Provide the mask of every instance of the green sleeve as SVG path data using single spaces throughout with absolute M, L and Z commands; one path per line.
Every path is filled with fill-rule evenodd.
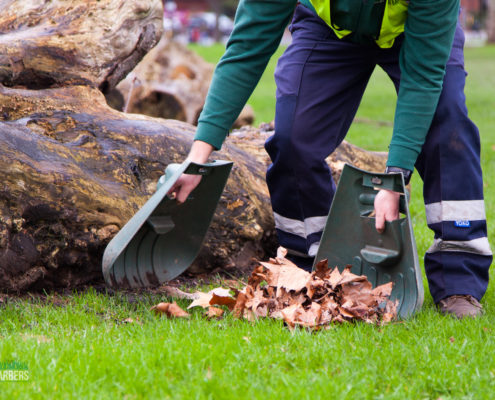
M 423 145 L 437 106 L 442 87 L 446 64 L 449 57 L 457 22 L 459 7 L 459 0 L 411 0 L 409 4 L 404 37 L 400 55 L 401 80 L 396 109 L 393 134 L 389 149 L 388 166 L 395 166 L 414 171 L 414 165 Z
M 238 7 L 233 31 L 227 45 L 226 51 L 216 67 L 204 106 L 198 122 L 195 139 L 207 142 L 219 150 L 230 128 L 249 98 L 264 71 L 269 60 L 278 47 L 284 31 L 293 13 L 297 0 L 241 0 Z

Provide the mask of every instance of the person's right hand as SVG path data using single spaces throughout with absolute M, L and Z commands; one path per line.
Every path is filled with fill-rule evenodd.
M 187 174 L 182 174 L 169 191 L 167 195 L 175 195 L 175 199 L 180 203 L 184 203 L 187 199 L 189 195 L 197 186 L 201 180 L 201 175 Z M 192 146 L 187 159 L 193 162 L 201 164 L 205 163 L 213 150 L 213 146 L 203 141 L 195 140 Z
M 175 197 L 176 201 L 180 203 L 184 203 L 187 199 L 189 195 L 197 186 L 200 183 L 202 175 L 182 174 L 176 182 L 169 191 L 167 195 L 172 195 Z
M 399 204 L 400 194 L 394 191 L 382 189 L 377 194 L 374 201 L 375 217 L 375 224 L 376 230 L 380 233 L 384 233 L 386 225 L 386 221 L 392 221 L 398 219 L 400 215 L 399 212 Z

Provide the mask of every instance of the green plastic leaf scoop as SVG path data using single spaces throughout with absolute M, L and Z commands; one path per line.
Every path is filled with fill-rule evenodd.
M 140 210 L 136 213 L 108 244 L 103 255 L 102 268 L 105 281 L 109 286 L 121 288 L 131 288 L 155 286 L 175 278 L 190 266 L 198 254 L 231 170 L 233 162 L 217 161 L 206 164 L 198 164 L 187 161 L 181 164 L 171 164 L 166 168 L 165 175 L 159 178 L 156 191 Z M 201 181 L 182 205 L 166 195 L 183 173 L 201 175 Z
M 347 265 L 351 265 L 351 272 L 358 275 L 365 275 L 374 287 L 392 281 L 393 285 L 391 300 L 398 300 L 398 315 L 403 318 L 410 316 L 422 306 L 424 295 L 422 279 L 408 205 L 407 193 L 402 174 L 383 174 L 364 171 L 346 164 L 343 170 L 320 243 L 316 260 L 328 259 L 330 268 L 337 266 L 341 272 Z M 375 196 L 380 189 L 387 189 L 401 193 L 400 207 L 401 219 L 386 223 L 385 233 L 379 234 L 375 228 L 375 220 L 372 216 Z

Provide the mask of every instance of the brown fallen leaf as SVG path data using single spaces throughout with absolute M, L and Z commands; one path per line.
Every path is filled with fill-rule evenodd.
M 161 302 L 156 305 L 151 307 L 150 310 L 155 312 L 156 313 L 166 313 L 170 304 L 170 303 Z
M 248 281 L 248 285 L 253 286 L 251 287 L 256 287 L 263 281 L 267 281 L 267 276 L 264 272 L 264 269 L 262 265 L 260 265 L 254 269 Z
M 236 299 L 236 303 L 233 310 L 233 316 L 237 318 L 242 318 L 244 314 L 244 310 L 246 309 L 246 302 L 252 298 L 253 296 L 253 292 L 254 292 L 251 286 L 246 286 L 243 290 L 239 292 Z
M 291 294 L 289 298 L 289 304 L 303 304 L 307 302 L 308 298 L 307 294 L 301 293 L 296 293 L 298 292 Z
M 370 307 L 367 305 L 363 303 L 358 303 L 346 308 L 345 307 L 346 311 L 350 312 L 353 316 L 363 320 L 365 320 L 368 315 L 370 312 Z
M 334 315 L 336 315 L 338 306 L 338 304 L 334 296 L 330 295 L 324 298 L 320 303 L 322 307 L 324 310 L 328 310 Z
M 375 294 L 371 290 L 372 286 L 369 281 L 365 281 L 361 282 L 350 282 L 345 284 L 341 286 L 342 300 L 344 302 L 350 299 L 356 303 L 360 303 L 364 304 L 368 307 L 372 307 L 376 306 L 381 298 Z
M 171 304 L 170 304 L 167 315 L 170 316 L 184 318 L 189 318 L 190 316 L 190 314 L 189 314 L 180 307 L 174 302 Z
M 235 299 L 229 295 L 228 297 L 226 296 L 219 296 L 214 293 L 209 303 L 211 305 L 222 305 L 226 306 L 231 310 L 233 309 L 236 303 L 236 299 Z
M 322 310 L 320 305 L 316 303 L 311 303 L 310 308 L 304 310 L 299 313 L 296 323 L 308 327 L 314 327 L 319 325 L 321 317 Z
M 189 309 L 198 306 L 205 308 L 207 308 L 213 304 L 222 305 L 220 302 L 228 303 L 234 305 L 236 300 L 230 295 L 230 291 L 231 290 L 219 287 L 211 290 L 207 293 L 199 292 L 195 292 L 194 295 L 196 296 L 192 303 L 187 307 Z M 223 300 L 220 298 L 224 298 Z
M 328 261 L 329 260 L 325 259 L 316 263 L 315 267 L 314 268 L 315 273 L 314 275 L 319 278 L 323 280 L 324 279 L 329 279 L 330 273 L 332 272 L 330 268 L 328 266 Z
M 328 281 L 332 289 L 335 289 L 337 285 L 338 285 L 342 278 L 342 276 L 338 269 L 339 268 L 334 268 L 330 274 Z
M 209 293 L 195 292 L 195 297 L 193 301 L 187 308 L 188 309 L 198 306 L 200 306 L 204 308 L 206 308 L 210 306 L 210 301 L 212 296 L 213 295 Z
M 207 313 L 208 318 L 219 318 L 223 316 L 224 312 L 224 310 L 216 307 L 211 306 L 213 307 L 209 307 Z
M 280 264 L 268 262 L 260 262 L 260 266 L 266 268 L 267 272 L 265 276 L 265 279 L 268 285 L 276 287 L 277 285 L 279 275 L 281 266 L 280 265 Z M 250 284 L 249 282 L 248 280 L 248 284 Z
M 321 315 L 320 318 L 320 325 L 324 325 L 329 324 L 331 323 L 334 317 L 334 314 L 328 309 L 322 309 Z
M 294 304 L 294 305 L 287 307 L 280 311 L 280 313 L 284 321 L 289 327 L 290 328 L 294 328 L 296 319 L 302 307 L 300 304 Z
M 367 279 L 365 275 L 356 275 L 350 272 L 350 266 L 348 266 L 343 270 L 342 274 L 342 278 L 340 282 L 338 283 L 341 285 L 352 282 L 367 282 Z
M 388 282 L 388 283 L 378 286 L 372 290 L 373 295 L 381 297 L 389 297 L 391 294 L 393 286 L 393 284 L 392 282 Z
M 283 266 L 280 271 L 277 286 L 280 288 L 284 288 L 290 291 L 292 290 L 297 292 L 305 288 L 307 283 L 310 278 L 310 273 L 302 269 L 297 267 L 287 266 Z
M 340 306 L 342 307 L 338 307 L 340 315 L 345 318 L 352 319 L 354 318 L 354 315 L 350 312 L 344 307 Z
M 263 317 L 267 316 L 268 309 L 267 304 L 268 299 L 264 296 L 264 292 L 261 288 L 257 288 L 253 291 L 253 295 L 246 302 L 245 306 L 254 312 L 255 317 Z
M 168 317 L 187 318 L 191 317 L 190 316 L 190 315 L 174 302 L 172 303 L 166 303 L 162 302 L 154 306 L 149 310 L 151 310 L 158 314 L 164 314 Z

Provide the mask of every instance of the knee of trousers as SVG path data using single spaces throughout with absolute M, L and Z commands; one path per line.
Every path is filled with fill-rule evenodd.
M 464 92 L 466 73 L 463 67 L 455 65 L 447 65 L 443 83 L 442 89 L 434 116 L 433 121 L 433 125 L 450 125 L 454 126 L 460 123 L 471 122 L 468 116 L 468 112 L 466 104 L 466 100 Z
M 277 109 L 275 119 L 275 133 L 265 143 L 265 148 L 270 157 L 272 163 L 267 173 L 267 179 L 269 180 L 275 175 L 283 175 L 287 176 L 292 175 L 300 177 L 311 175 L 311 177 L 319 175 L 324 175 L 326 180 L 330 185 L 330 170 L 325 160 L 327 156 L 328 149 L 324 149 L 312 140 L 309 140 L 307 133 L 304 129 L 305 124 L 303 120 L 304 116 L 296 114 L 297 96 L 283 96 L 277 99 Z M 297 117 L 297 123 L 294 121 Z

